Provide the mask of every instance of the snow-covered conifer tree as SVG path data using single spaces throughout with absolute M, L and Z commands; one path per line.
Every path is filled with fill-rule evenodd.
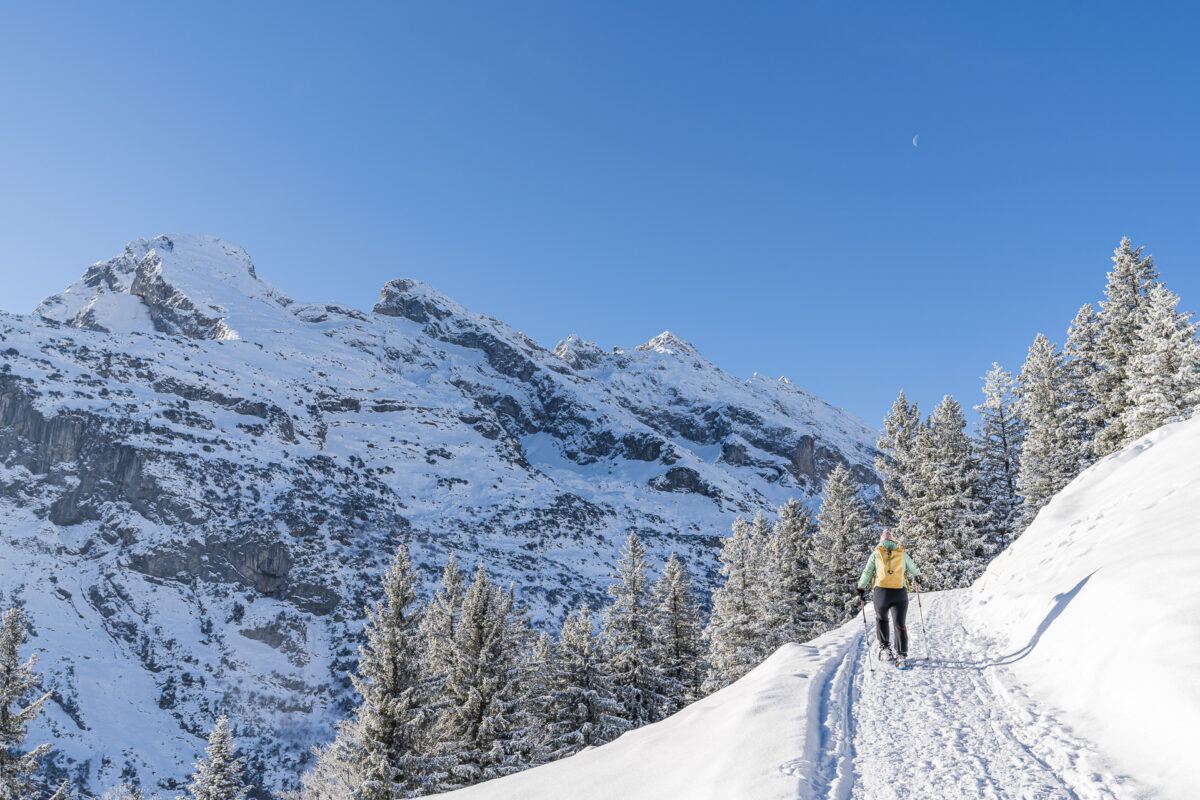
M 548 723 L 551 757 L 555 759 L 570 755 L 586 747 L 600 745 L 612 740 L 630 727 L 617 700 L 611 676 L 607 672 L 606 663 L 599 638 L 595 635 L 591 609 L 585 604 L 565 618 L 556 650 L 551 681 L 550 707 L 551 713 Z
M 249 789 L 243 782 L 244 763 L 242 758 L 235 756 L 231 733 L 227 716 L 221 715 L 209 736 L 205 756 L 197 762 L 185 800 L 243 800 Z
M 999 553 L 1015 536 L 1020 499 L 1017 489 L 1020 450 L 1025 428 L 1017 411 L 1012 374 L 994 362 L 984 379 L 984 402 L 975 407 L 981 417 L 978 424 L 977 453 L 980 498 L 987 514 L 986 531 L 991 549 Z
M 685 565 L 675 554 L 671 554 L 654 589 L 654 613 L 651 633 L 654 661 L 662 671 L 669 701 L 666 713 L 672 713 L 700 696 L 706 664 L 702 634 L 703 623 L 690 576 Z
M 363 699 L 357 713 L 362 742 L 347 745 L 347 751 L 356 752 L 360 748 L 359 774 L 354 796 L 360 800 L 391 800 L 436 788 L 436 765 L 428 758 L 426 737 L 429 720 L 421 664 L 419 623 L 416 613 L 416 575 L 407 550 L 402 544 L 382 580 L 385 601 L 367 609 L 366 644 L 361 648 L 357 674 L 352 676 L 353 684 Z
M 364 755 L 362 722 L 357 714 L 346 720 L 342 720 L 337 727 L 337 733 L 333 741 L 324 746 L 314 746 L 311 751 L 315 757 L 312 767 L 301 777 L 301 797 L 305 800 L 352 800 L 361 784 L 361 767 Z
M 443 570 L 441 585 L 427 603 L 420 624 L 420 632 L 423 639 L 423 656 L 426 665 L 425 669 L 432 685 L 430 689 L 434 694 L 438 693 L 452 665 L 454 635 L 465 591 L 464 576 L 455 559 L 451 553 Z
M 909 495 L 902 506 L 899 527 L 901 542 L 920 566 L 931 588 L 953 588 L 969 585 L 982 570 L 991 553 L 981 531 L 986 515 L 978 494 L 978 477 L 971 443 L 965 432 L 966 422 L 961 406 L 952 396 L 946 395 L 919 431 L 913 446 L 914 467 L 909 486 Z
M 653 611 L 653 597 L 648 575 L 646 551 L 636 533 L 631 532 L 622 549 L 613 583 L 607 589 L 613 600 L 604 613 L 602 634 L 608 669 L 613 679 L 617 698 L 626 719 L 636 727 L 662 719 L 669 705 L 662 672 L 655 662 L 651 630 Z
M 854 589 L 874 539 L 874 533 L 866 505 L 859 495 L 860 488 L 847 468 L 839 463 L 826 479 L 824 495 L 816 520 L 816 531 L 811 550 L 815 607 L 826 629 L 834 627 L 858 611 L 858 602 Z
M 1127 386 L 1127 365 L 1134 352 L 1139 330 L 1145 317 L 1149 290 L 1157 283 L 1158 275 L 1151 256 L 1142 256 L 1144 247 L 1133 248 L 1128 238 L 1123 238 L 1114 252 L 1113 269 L 1107 276 L 1106 299 L 1101 302 L 1095 343 L 1100 369 L 1094 374 L 1092 392 L 1097 404 L 1093 411 L 1093 423 L 1098 427 L 1095 444 L 1097 455 L 1105 455 L 1118 449 L 1129 439 L 1125 431 L 1125 412 L 1130 402 Z
M 26 637 L 26 617 L 19 608 L 6 610 L 0 620 L 0 797 L 4 800 L 31 800 L 35 786 L 34 777 L 40 759 L 49 754 L 52 745 L 45 743 L 23 752 L 28 725 L 41 711 L 50 694 L 36 695 L 41 676 L 35 671 L 36 656 L 31 656 L 24 663 L 20 661 L 19 650 Z M 54 796 L 65 795 L 65 783 Z
M 761 600 L 765 653 L 769 654 L 786 642 L 805 642 L 815 635 L 817 623 L 812 605 L 812 579 L 809 562 L 814 518 L 809 510 L 793 498 L 779 508 L 762 581 Z
M 1025 438 L 1022 446 L 1018 476 L 1018 490 L 1022 497 L 1021 528 L 1025 527 L 1046 503 L 1077 474 L 1079 467 L 1077 455 L 1072 449 L 1073 433 L 1066 393 L 1066 371 L 1060 351 L 1043 335 L 1039 333 L 1030 349 L 1018 381 L 1018 410 L 1026 428 Z
M 1195 338 L 1199 325 L 1191 322 L 1191 314 L 1177 312 L 1179 297 L 1159 283 L 1149 290 L 1146 310 L 1126 371 L 1126 403 L 1120 422 L 1128 442 L 1164 425 L 1189 417 L 1200 402 L 1200 342 Z
M 1065 362 L 1065 416 L 1070 450 L 1076 454 L 1080 472 L 1096 459 L 1096 437 L 1102 422 L 1095 393 L 1101 379 L 1099 375 L 1102 368 L 1098 343 L 1100 323 L 1093 306 L 1089 303 L 1082 306 L 1069 327 L 1067 341 L 1063 351 Z
M 880 523 L 891 527 L 898 522 L 900 507 L 907 495 L 906 480 L 911 468 L 911 451 L 916 434 L 921 426 L 920 414 L 916 403 L 909 404 L 902 389 L 889 414 L 885 415 L 883 433 L 877 442 L 878 455 L 875 459 L 876 471 L 882 482 L 882 494 L 876 505 L 875 511 Z
M 754 525 L 740 517 L 734 521 L 731 535 L 723 540 L 720 555 L 721 571 L 725 581 L 712 592 L 712 610 L 703 635 L 709 646 L 709 670 L 703 691 L 710 692 L 719 689 L 743 676 L 761 660 L 763 644 L 761 638 L 762 626 L 759 578 L 760 561 L 755 546 Z
M 518 771 L 530 763 L 530 740 L 523 710 L 519 707 L 521 699 L 521 653 L 524 646 L 521 616 L 514 605 L 513 594 L 493 585 L 481 563 L 464 595 L 460 618 L 454 633 L 450 668 L 444 688 L 445 698 L 435 726 L 438 750 L 450 767 L 441 787 L 447 789 L 468 785 Z

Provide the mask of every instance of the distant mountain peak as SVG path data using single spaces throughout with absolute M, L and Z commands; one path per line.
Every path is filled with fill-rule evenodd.
M 635 348 L 640 351 L 654 351 L 675 354 L 700 355 L 693 345 L 670 331 L 664 331 L 643 344 Z
M 372 309 L 373 313 L 387 316 L 402 317 L 424 324 L 433 321 L 442 320 L 452 316 L 466 316 L 471 313 L 461 305 L 423 281 L 405 278 L 390 281 L 382 287 L 380 300 Z
M 254 329 L 281 327 L 279 310 L 293 302 L 286 294 L 259 278 L 245 249 L 214 236 L 190 234 L 168 234 L 130 242 L 120 256 L 89 266 L 82 278 L 62 292 L 44 299 L 34 314 L 52 323 L 103 332 L 124 333 L 154 331 L 200 339 L 238 339 Z

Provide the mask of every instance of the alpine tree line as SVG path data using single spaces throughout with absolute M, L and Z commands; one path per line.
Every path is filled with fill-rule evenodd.
M 686 564 L 672 554 L 653 581 L 645 547 L 633 532 L 621 549 L 605 609 L 580 605 L 566 616 L 556 636 L 534 632 L 512 588 L 495 585 L 481 563 L 469 579 L 450 556 L 436 592 L 422 604 L 409 552 L 402 545 L 382 579 L 383 599 L 367 611 L 366 634 L 353 684 L 362 701 L 302 780 L 302 800 L 391 800 L 452 790 L 561 758 L 660 719 L 739 678 L 786 642 L 803 642 L 841 624 L 859 609 L 852 588 L 881 526 L 895 527 L 933 589 L 968 586 L 992 558 L 1023 531 L 1049 499 L 1091 463 L 1162 425 L 1187 418 L 1200 403 L 1200 344 L 1191 315 L 1177 311 L 1179 298 L 1160 283 L 1152 259 L 1125 239 L 1117 246 L 1100 310 L 1086 303 L 1069 326 L 1062 349 L 1039 333 L 1017 377 L 995 363 L 985 377 L 976 432 L 970 436 L 961 404 L 947 395 L 925 419 L 902 391 L 884 421 L 875 463 L 881 490 L 868 501 L 850 470 L 839 464 L 828 474 L 818 514 L 792 499 L 773 517 L 738 518 L 720 548 L 721 584 L 713 589 L 707 622 Z M 22 751 L 25 728 L 47 698 L 36 696 L 34 662 L 17 659 L 26 624 L 19 610 L 4 614 L 0 642 L 0 797 L 34 798 L 34 771 L 49 745 Z M 227 720 L 219 719 L 183 800 L 242 800 L 247 790 Z M 139 800 L 139 792 L 118 786 L 110 800 Z

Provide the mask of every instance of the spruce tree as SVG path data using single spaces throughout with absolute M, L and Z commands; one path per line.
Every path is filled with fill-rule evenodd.
M 1196 339 L 1198 325 L 1191 322 L 1191 314 L 1177 312 L 1179 297 L 1158 283 L 1149 290 L 1146 310 L 1126 371 L 1126 400 L 1120 423 L 1127 441 L 1131 441 L 1163 425 L 1187 418 L 1200 402 L 1200 343 Z
M 514 605 L 513 594 L 493 585 L 481 563 L 464 595 L 460 618 L 454 634 L 450 668 L 444 687 L 445 698 L 435 726 L 439 752 L 447 764 L 449 773 L 443 780 L 442 789 L 448 790 L 519 771 L 530 763 L 528 735 L 523 712 L 519 707 L 521 699 L 521 654 L 523 647 L 521 617 Z
M 911 453 L 917 432 L 921 426 L 920 414 L 916 403 L 909 404 L 902 389 L 889 414 L 885 416 L 883 432 L 876 445 L 879 452 L 875 459 L 876 471 L 882 482 L 882 493 L 875 510 L 880 523 L 886 526 L 894 526 L 899 520 L 899 510 L 907 496 L 906 481 L 911 468 Z
M 631 532 L 621 551 L 614 580 L 607 590 L 614 600 L 605 611 L 602 633 L 609 671 L 613 678 L 617 699 L 627 720 L 635 727 L 657 721 L 664 716 L 669 705 L 662 672 L 655 662 L 651 630 L 653 599 L 649 582 L 646 552 L 636 533 Z
M 834 628 L 858 611 L 858 601 L 854 589 L 874 539 L 873 530 L 866 505 L 859 495 L 859 487 L 848 469 L 839 463 L 827 478 L 823 500 L 816 519 L 816 531 L 812 545 L 813 583 L 815 590 L 814 604 L 825 629 Z
M 185 800 L 243 800 L 249 789 L 243 782 L 244 763 L 242 758 L 235 757 L 232 739 L 227 716 L 221 715 L 209 736 L 205 756 L 196 763 Z
M 612 678 L 608 672 L 599 637 L 594 634 L 592 611 L 584 604 L 565 619 L 557 645 L 551 679 L 549 731 L 551 757 L 555 759 L 568 756 L 588 746 L 598 746 L 614 739 L 630 727 L 617 700 Z
M 41 759 L 51 751 L 51 744 L 42 744 L 23 752 L 28 725 L 40 712 L 51 693 L 37 694 L 40 675 L 35 671 L 36 655 L 21 663 L 18 652 L 26 638 L 26 617 L 19 608 L 6 610 L 0 620 L 0 797 L 4 800 L 31 800 L 35 787 L 34 777 Z M 65 784 L 55 796 L 64 794 Z
M 361 766 L 364 755 L 362 727 L 360 718 L 357 714 L 339 722 L 334 740 L 325 746 L 313 746 L 312 751 L 315 758 L 312 766 L 301 778 L 301 797 L 305 800 L 352 800 L 359 787 L 361 779 Z
M 1017 411 L 1013 377 L 996 362 L 984 378 L 984 403 L 975 407 L 979 414 L 977 452 L 980 497 L 987 514 L 985 529 L 992 550 L 999 552 L 1015 537 L 1020 498 L 1017 489 L 1020 450 L 1025 428 Z
M 1018 381 L 1018 409 L 1027 431 L 1021 450 L 1018 477 L 1018 490 L 1022 496 L 1021 527 L 1027 526 L 1046 503 L 1078 473 L 1080 463 L 1070 444 L 1074 439 L 1066 394 L 1067 380 L 1063 359 L 1056 346 L 1039 333 L 1030 349 Z
M 358 779 L 354 795 L 360 800 L 391 800 L 429 791 L 437 785 L 435 764 L 427 757 L 425 737 L 429 721 L 421 667 L 419 623 L 414 608 L 416 604 L 416 575 L 407 550 L 402 544 L 382 580 L 385 601 L 367 609 L 366 644 L 361 648 L 357 674 L 351 677 L 355 688 L 363 698 L 357 712 L 359 723 L 357 730 L 362 736 Z
M 442 573 L 441 585 L 427 603 L 421 618 L 420 629 L 425 670 L 430 684 L 429 691 L 435 695 L 439 694 L 452 666 L 454 636 L 465 592 L 464 576 L 455 559 L 451 553 Z
M 1151 257 L 1142 255 L 1144 247 L 1133 248 L 1128 238 L 1123 238 L 1114 252 L 1113 269 L 1107 276 L 1106 296 L 1098 316 L 1098 329 L 1095 341 L 1098 361 L 1101 367 L 1094 375 L 1092 395 L 1097 399 L 1091 422 L 1098 427 L 1095 444 L 1097 455 L 1105 455 L 1119 449 L 1129 438 L 1125 430 L 1126 409 L 1130 406 L 1127 368 L 1146 314 L 1149 291 L 1157 282 L 1158 274 Z
M 814 615 L 812 577 L 810 566 L 811 537 L 814 521 L 812 513 L 794 498 L 779 508 L 767 557 L 761 596 L 763 631 L 767 654 L 787 642 L 805 642 L 814 636 L 817 623 Z
M 1098 342 L 1101 322 L 1089 302 L 1081 307 L 1068 329 L 1068 338 L 1063 350 L 1065 362 L 1065 414 L 1069 448 L 1076 455 L 1079 471 L 1088 468 L 1096 459 L 1096 437 L 1102 425 L 1095 392 L 1099 382 L 1102 367 Z
M 652 630 L 653 659 L 662 672 L 668 696 L 667 715 L 700 697 L 705 665 L 701 615 L 695 596 L 691 578 L 685 565 L 675 554 L 671 554 L 654 589 L 654 608 Z
M 723 539 L 719 558 L 724 582 L 712 592 L 712 610 L 703 635 L 709 646 L 709 668 L 703 691 L 710 692 L 722 688 L 748 672 L 760 661 L 762 653 L 762 627 L 759 578 L 760 561 L 755 546 L 754 528 L 751 523 L 740 517 L 733 522 L 731 536 Z
M 974 461 L 972 445 L 965 432 L 966 422 L 960 404 L 947 394 L 919 431 L 913 449 L 915 466 L 909 486 L 909 495 L 902 509 L 899 528 L 903 536 L 902 544 L 917 560 L 930 588 L 954 588 L 969 585 L 982 570 L 991 552 L 981 532 L 986 515 L 978 494 L 978 475 Z

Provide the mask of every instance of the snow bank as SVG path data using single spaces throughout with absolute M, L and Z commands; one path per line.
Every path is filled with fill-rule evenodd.
M 848 624 L 803 645 L 787 644 L 738 682 L 658 723 L 625 734 L 614 742 L 547 765 L 441 796 L 458 799 L 521 800 L 568 797 L 574 800 L 661 800 L 665 798 L 753 798 L 763 800 L 817 797 L 816 788 L 827 782 L 835 766 L 822 763 L 822 692 L 861 634 L 861 629 Z
M 1059 707 L 1076 728 L 1084 731 L 1118 766 L 1171 797 L 1197 796 L 1194 762 L 1195 723 L 1200 717 L 1200 562 L 1200 417 L 1160 429 L 1088 469 L 1052 500 L 1023 535 L 993 563 L 971 591 L 966 618 L 976 633 L 997 638 L 1007 656 L 1001 658 L 1041 701 Z

